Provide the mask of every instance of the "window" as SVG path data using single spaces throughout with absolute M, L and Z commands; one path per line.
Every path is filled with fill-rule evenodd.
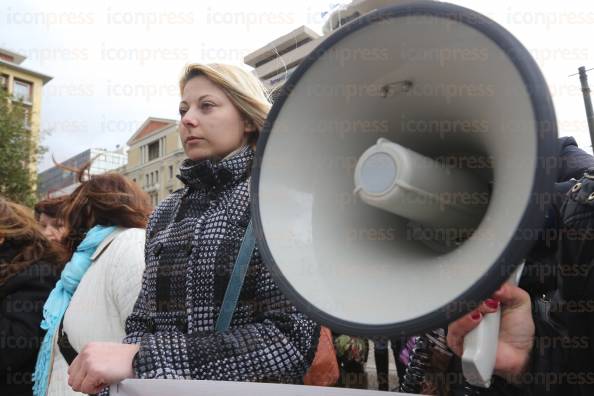
M 171 164 L 169 167 L 169 179 L 173 179 L 173 167 Z
M 158 192 L 151 192 L 149 195 L 151 202 L 153 206 L 157 206 L 159 201 L 158 196 Z
M 145 179 L 145 186 L 148 186 L 149 184 L 149 176 L 147 173 L 145 176 L 146 181 Z
M 155 183 L 158 183 L 159 181 L 159 172 L 157 169 L 155 172 Z
M 13 97 L 17 100 L 21 100 L 24 102 L 32 103 L 32 85 L 31 83 L 15 79 L 13 85 Z
M 150 175 L 150 185 L 152 186 L 154 183 L 154 172 L 151 172 Z
M 160 151 L 159 142 L 158 140 L 154 142 L 153 142 L 148 145 L 148 160 L 151 161 L 160 157 Z
M 23 113 L 23 124 L 26 129 L 30 129 L 31 127 L 31 107 L 28 105 L 24 104 L 22 105 Z
M 0 74 L 0 88 L 5 89 L 5 91 L 8 87 L 8 75 L 2 74 Z

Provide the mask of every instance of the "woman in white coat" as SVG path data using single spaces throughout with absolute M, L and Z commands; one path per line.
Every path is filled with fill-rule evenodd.
M 94 341 L 121 341 L 125 335 L 125 322 L 132 309 L 140 290 L 144 264 L 145 226 L 151 210 L 149 197 L 132 182 L 119 174 L 112 173 L 92 176 L 78 187 L 65 202 L 59 215 L 64 225 L 64 236 L 62 243 L 72 254 L 62 273 L 59 281 L 44 305 L 44 318 L 41 325 L 47 332 L 39 353 L 34 378 L 34 395 L 39 396 L 77 395 L 68 384 L 68 367 L 85 344 Z M 78 174 L 81 180 L 85 169 L 81 169 Z

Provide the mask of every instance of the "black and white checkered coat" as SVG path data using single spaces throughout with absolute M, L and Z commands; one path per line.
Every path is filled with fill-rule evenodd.
M 250 381 L 275 381 L 299 383 L 313 358 L 319 335 L 319 326 L 300 313 L 281 293 L 263 264 L 257 246 L 254 252 L 230 329 L 222 333 L 215 333 L 214 329 L 227 284 L 246 228 L 250 218 L 249 201 L 249 174 L 254 153 L 251 148 L 247 147 L 232 157 L 219 162 L 186 160 L 182 166 L 180 178 L 187 187 L 175 192 L 159 205 L 151 217 L 147 230 L 147 239 L 145 251 L 146 265 L 141 292 L 126 325 L 126 343 L 139 343 L 141 347 L 133 362 L 134 370 L 139 378 L 163 378 Z

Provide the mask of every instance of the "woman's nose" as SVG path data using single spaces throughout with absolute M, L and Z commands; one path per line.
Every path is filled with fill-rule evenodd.
M 184 115 L 181 120 L 185 127 L 191 126 L 194 127 L 198 125 L 198 119 L 193 113 L 190 109 Z

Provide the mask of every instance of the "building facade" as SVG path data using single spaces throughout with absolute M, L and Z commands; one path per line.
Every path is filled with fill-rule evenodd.
M 336 7 L 328 16 L 323 28 L 323 35 L 321 36 L 307 26 L 302 26 L 274 40 L 244 57 L 244 63 L 254 68 L 255 74 L 269 91 L 274 93 L 289 77 L 303 60 L 307 56 L 331 33 L 359 17 L 369 13 L 379 8 L 391 5 L 396 5 L 410 2 L 412 0 L 354 0 L 350 3 Z
M 329 15 L 323 27 L 323 34 L 326 36 L 350 22 L 361 16 L 365 15 L 380 8 L 412 3 L 412 0 L 353 0 L 348 4 L 340 6 Z
M 128 162 L 124 174 L 135 182 L 150 195 L 152 202 L 155 206 L 171 193 L 183 186 L 182 182 L 176 177 L 181 163 L 186 158 L 179 137 L 177 120 L 150 117 L 144 122 L 128 141 Z
M 266 88 L 273 91 L 284 83 L 305 57 L 313 51 L 323 38 L 311 29 L 305 26 L 301 26 L 291 32 L 276 39 L 265 46 L 249 54 L 244 57 L 244 63 L 254 68 L 254 73 L 263 83 Z
M 24 123 L 25 127 L 31 131 L 32 141 L 33 145 L 38 146 L 40 139 L 40 121 L 42 90 L 43 86 L 52 79 L 52 77 L 29 69 L 21 66 L 27 57 L 5 49 L 0 48 L 0 88 L 5 89 L 12 99 L 13 105 L 18 105 L 23 107 L 25 115 Z M 37 162 L 34 156 L 30 160 L 31 173 L 36 174 Z
M 89 171 L 90 175 L 101 174 L 110 171 L 116 171 L 127 163 L 126 156 L 123 149 L 112 151 L 104 149 L 92 148 L 84 151 L 60 163 L 69 168 L 74 168 L 78 169 L 90 161 L 92 161 Z M 77 180 L 77 175 L 71 171 L 55 166 L 39 173 L 38 177 L 37 194 L 41 198 L 55 197 L 72 193 L 79 184 Z

